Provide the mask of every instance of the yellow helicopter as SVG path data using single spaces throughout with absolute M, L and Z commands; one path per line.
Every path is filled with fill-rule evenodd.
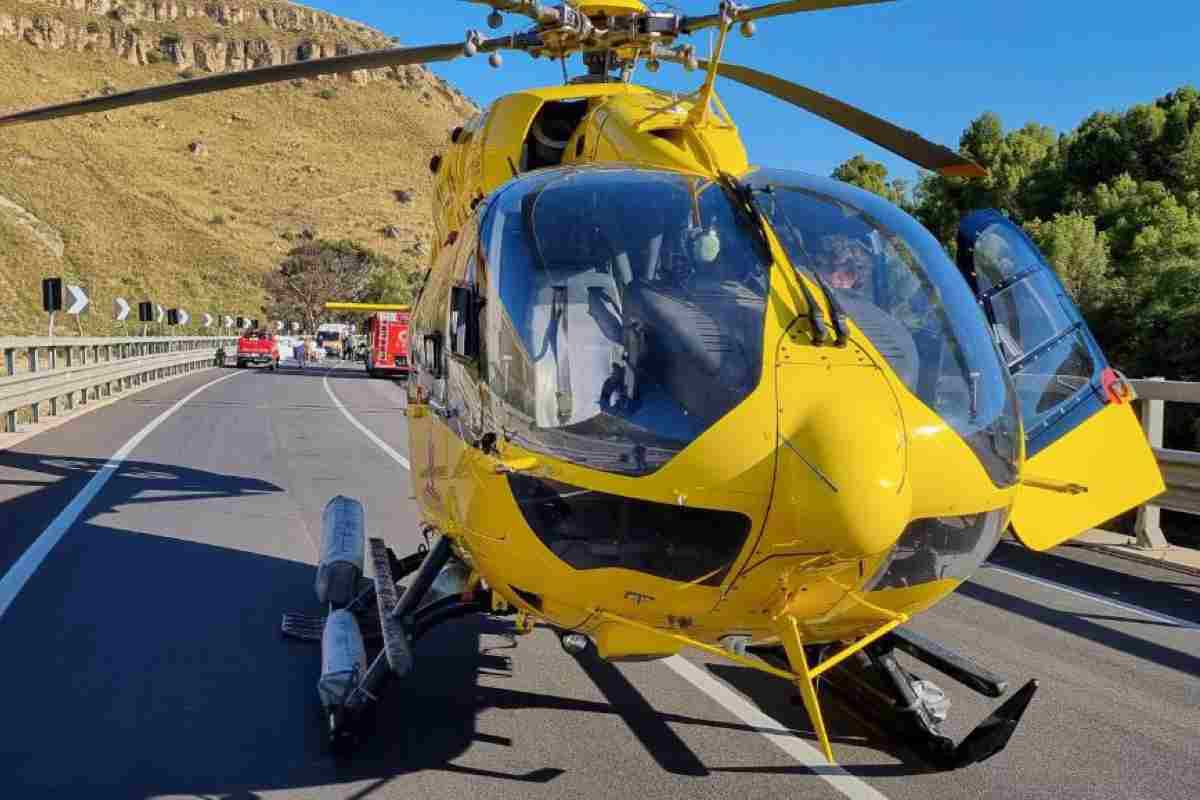
M 921 224 L 879 197 L 831 179 L 754 166 L 714 86 L 718 76 L 759 89 L 844 127 L 927 169 L 965 178 L 984 174 L 978 164 L 822 93 L 722 59 L 732 30 L 751 36 L 760 19 L 891 0 L 802 0 L 747 7 L 723 0 L 711 16 L 652 10 L 639 0 L 577 0 L 550 7 L 534 0 L 469 0 L 490 7 L 489 26 L 499 29 L 505 12 L 530 19 L 524 32 L 488 38 L 472 30 L 463 42 L 362 53 L 208 77 L 9 115 L 0 125 L 37 121 L 321 74 L 441 61 L 514 49 L 562 63 L 564 85 L 508 94 L 452 133 L 446 152 L 434 156 L 436 244 L 429 273 L 411 314 L 408 398 L 411 475 L 429 546 L 400 559 L 379 540 L 364 544 L 360 506 L 344 497 L 330 502 L 317 584 L 325 616 L 285 618 L 285 633 L 323 639 L 322 695 L 334 748 L 349 749 L 386 684 L 411 670 L 417 641 L 431 628 L 467 614 L 515 614 L 519 631 L 541 622 L 559 631 L 565 649 L 612 659 L 653 659 L 695 647 L 794 683 L 827 758 L 834 758 L 822 716 L 818 681 L 879 715 L 896 737 L 940 767 L 959 767 L 988 758 L 1006 745 L 1038 686 L 1030 680 L 956 746 L 940 729 L 942 697 L 896 662 L 901 649 L 986 696 L 1001 697 L 1008 687 L 988 670 L 901 627 L 967 580 L 1009 528 L 1028 547 L 1042 551 L 1149 499 L 1164 486 L 1131 405 L 1130 385 L 1111 368 L 1050 266 L 1022 230 L 996 211 L 980 210 L 962 220 L 955 264 Z M 656 73 L 665 62 L 698 74 L 701 87 L 683 96 L 634 83 L 637 67 Z M 712 56 L 701 60 L 685 36 L 714 30 Z M 359 623 L 380 631 L 382 650 L 368 663 Z M 577 53 L 588 71 L 571 79 L 566 61 Z M 361 577 L 369 554 L 375 580 Z

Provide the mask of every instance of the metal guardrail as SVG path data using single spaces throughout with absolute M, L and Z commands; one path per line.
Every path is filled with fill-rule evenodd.
M 236 348 L 237 337 L 215 336 L 210 337 L 50 338 L 0 338 L 4 369 L 0 377 L 0 432 L 17 432 L 19 412 L 27 411 L 30 422 L 39 422 L 45 406 L 50 417 L 75 408 L 77 399 L 81 406 L 145 384 L 172 378 L 213 364 L 218 347 Z M 1150 378 L 1130 381 L 1137 394 L 1141 423 L 1165 477 L 1166 491 L 1140 508 L 1135 528 L 1140 546 L 1157 550 L 1168 546 L 1159 523 L 1161 508 L 1200 515 L 1200 452 L 1163 448 L 1163 424 L 1166 402 L 1200 404 L 1200 382 L 1184 382 Z
M 1166 402 L 1200 404 L 1200 383 L 1192 382 L 1168 381 L 1157 378 L 1130 381 L 1138 397 L 1139 415 L 1148 440 L 1153 448 L 1166 484 L 1166 491 L 1139 509 L 1135 528 L 1140 548 L 1162 549 L 1168 546 L 1160 526 L 1160 512 L 1161 508 L 1193 514 L 1200 514 L 1200 452 L 1163 448 L 1163 431 Z
M 3 370 L 0 374 L 0 431 L 17 432 L 20 416 L 26 416 L 30 422 L 37 423 L 43 415 L 53 416 L 143 385 L 172 378 L 214 364 L 218 347 L 234 348 L 237 340 L 233 337 L 212 336 L 208 337 L 53 338 L 39 337 L 0 338 L 0 351 L 3 355 Z

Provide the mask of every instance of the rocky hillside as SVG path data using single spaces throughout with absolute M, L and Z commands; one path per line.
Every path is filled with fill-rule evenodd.
M 61 275 L 89 288 L 95 307 L 84 323 L 87 334 L 113 332 L 110 309 L 115 296 L 187 307 L 195 319 L 204 311 L 258 315 L 263 302 L 261 278 L 300 237 L 349 238 L 417 267 L 428 244 L 430 183 L 427 161 L 451 128 L 475 110 L 468 99 L 421 67 L 404 67 L 249 89 L 49 123 L 0 130 L 0 335 L 44 331 L 38 282 L 46 275 Z M 287 3 L 214 3 L 120 0 L 60 0 L 48 2 L 0 1 L 0 108 L 8 111 L 216 72 L 251 68 L 391 45 L 393 39 L 355 22 Z

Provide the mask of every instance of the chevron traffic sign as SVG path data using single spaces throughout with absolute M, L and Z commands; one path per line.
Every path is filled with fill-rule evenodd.
M 208 313 L 205 313 L 203 327 L 208 328 L 213 325 L 214 319 L 212 315 Z
M 130 313 L 131 308 L 128 302 L 123 298 L 117 297 L 114 302 L 115 306 L 115 317 L 116 321 L 125 322 Z
M 69 285 L 66 287 L 71 296 L 72 302 L 66 313 L 77 315 L 83 312 L 91 302 L 83 289 L 77 286 Z

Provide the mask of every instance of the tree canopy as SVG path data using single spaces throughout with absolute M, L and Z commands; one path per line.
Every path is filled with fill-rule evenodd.
M 291 250 L 278 267 L 266 276 L 265 282 L 271 305 L 266 309 L 272 318 L 301 321 L 307 330 L 314 330 L 322 320 L 338 317 L 325 311 L 325 303 L 333 301 L 376 303 L 412 303 L 421 275 L 387 255 L 380 254 L 352 241 L 315 240 L 303 244 Z
M 1200 380 L 1200 92 L 1187 85 L 1152 103 L 1092 114 L 1073 130 L 1060 135 L 1035 121 L 1007 131 L 998 115 L 986 112 L 969 124 L 959 140 L 959 150 L 990 170 L 987 178 L 972 180 L 923 173 L 911 190 L 889 177 L 885 166 L 858 155 L 838 166 L 832 176 L 879 194 L 913 213 L 950 251 L 959 220 L 972 209 L 997 207 L 1026 228 L 1065 282 L 1111 361 L 1130 376 L 1162 375 L 1176 380 Z

